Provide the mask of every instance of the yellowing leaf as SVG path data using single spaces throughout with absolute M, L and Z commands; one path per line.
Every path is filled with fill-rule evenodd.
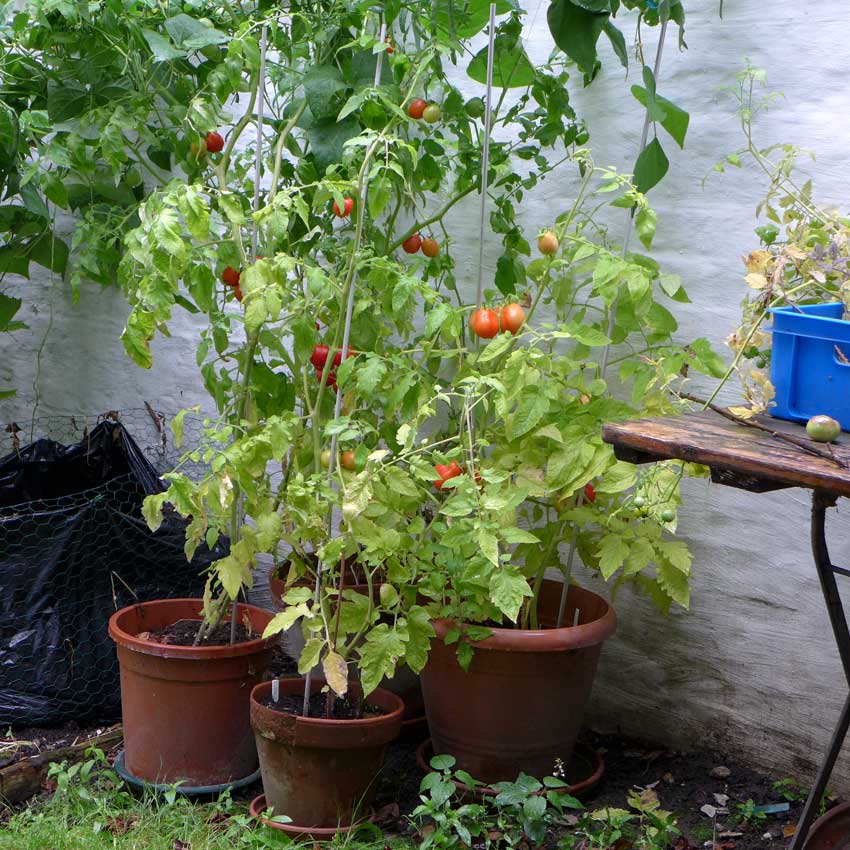
M 767 279 L 764 274 L 754 272 L 746 275 L 745 280 L 750 287 L 757 290 L 763 289 L 767 287 L 768 283 Z
M 331 689 L 340 697 L 344 696 L 348 688 L 348 668 L 345 660 L 341 655 L 331 650 L 325 657 L 322 664 L 326 680 Z

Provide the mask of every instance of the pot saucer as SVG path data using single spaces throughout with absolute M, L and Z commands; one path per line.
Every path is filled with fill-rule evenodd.
M 162 784 L 150 782 L 140 778 L 130 773 L 125 764 L 125 754 L 122 748 L 116 757 L 113 767 L 120 777 L 129 785 L 140 790 L 152 790 L 159 793 L 163 793 L 175 789 L 178 794 L 189 796 L 211 796 L 219 794 L 227 790 L 233 790 L 245 787 L 259 781 L 261 776 L 260 769 L 245 777 L 229 782 L 215 785 L 203 786 L 191 786 L 184 784 Z
M 263 825 L 284 833 L 293 838 L 309 839 L 315 841 L 331 841 L 335 836 L 349 834 L 368 823 L 369 819 L 346 826 L 336 827 L 312 827 L 302 826 L 292 823 L 283 823 L 270 820 L 261 816 L 267 807 L 265 794 L 261 794 L 252 800 L 249 807 L 249 812 L 252 817 L 260 820 Z
M 578 743 L 565 770 L 565 781 L 569 783 L 567 787 L 558 790 L 580 797 L 589 793 L 600 782 L 605 770 L 604 760 L 600 754 L 586 745 Z M 430 772 L 429 762 L 434 755 L 431 738 L 427 738 L 416 750 L 416 758 L 419 768 L 425 773 Z M 490 786 L 472 787 L 456 780 L 452 780 L 460 793 L 471 797 L 496 796 L 499 792 Z

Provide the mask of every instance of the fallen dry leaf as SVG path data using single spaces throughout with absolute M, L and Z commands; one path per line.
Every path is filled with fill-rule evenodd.
M 228 826 L 230 821 L 230 817 L 223 812 L 213 812 L 207 819 L 207 824 L 211 827 L 213 831 L 217 832 L 225 830 Z
M 797 823 L 793 824 L 788 824 L 783 827 L 783 838 L 789 838 L 793 837 L 796 831 Z
M 657 793 L 650 787 L 646 787 L 640 794 L 641 803 L 646 807 L 653 806 L 660 803 Z
M 665 783 L 669 784 L 673 784 L 675 780 L 673 774 L 669 772 L 667 772 L 662 775 L 662 779 Z
M 138 816 L 133 815 L 129 817 L 112 817 L 107 819 L 105 826 L 106 831 L 115 836 L 123 836 L 138 823 Z

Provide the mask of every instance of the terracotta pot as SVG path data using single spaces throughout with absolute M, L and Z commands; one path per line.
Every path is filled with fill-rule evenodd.
M 844 850 L 850 843 L 850 802 L 844 802 L 832 808 L 814 822 L 810 828 L 804 844 L 805 850 Z
M 255 734 L 266 801 L 276 814 L 291 817 L 293 829 L 348 827 L 354 820 L 366 817 L 375 786 L 375 780 L 383 764 L 387 744 L 399 735 L 404 707 L 400 697 L 378 688 L 367 697 L 367 703 L 383 708 L 388 714 L 356 720 L 335 720 L 322 717 L 302 717 L 262 704 L 271 694 L 271 682 L 256 685 L 251 694 L 251 721 Z M 280 680 L 280 697 L 293 696 L 300 698 L 304 690 L 304 679 Z M 313 679 L 313 692 L 319 692 L 324 682 Z
M 464 673 L 456 659 L 456 645 L 446 646 L 442 639 L 454 624 L 444 620 L 433 622 L 438 637 L 432 641 L 428 662 L 421 676 L 426 711 L 435 753 L 454 755 L 458 767 L 484 783 L 515 780 L 520 771 L 539 778 L 552 773 L 558 759 L 566 765 L 570 760 L 592 685 L 603 641 L 615 632 L 616 613 L 602 597 L 578 587 L 570 586 L 564 622 L 573 623 L 576 609 L 580 611 L 578 626 L 554 629 L 562 585 L 554 581 L 545 581 L 539 599 L 539 618 L 544 627 L 538 630 L 494 628 L 490 637 L 474 644 L 475 650 L 469 670 Z
M 157 630 L 184 619 L 200 620 L 203 603 L 198 599 L 169 599 L 132 605 L 117 612 L 109 620 L 109 633 L 117 646 L 120 673 L 126 768 L 131 775 L 151 783 L 169 784 L 181 781 L 190 786 L 214 786 L 241 779 L 257 769 L 257 755 L 249 718 L 250 689 L 260 681 L 271 657 L 271 641 L 258 638 L 234 645 L 191 647 L 161 644 L 136 637 L 139 633 Z M 239 604 L 240 622 L 247 614 L 254 632 L 260 635 L 273 615 L 257 607 Z

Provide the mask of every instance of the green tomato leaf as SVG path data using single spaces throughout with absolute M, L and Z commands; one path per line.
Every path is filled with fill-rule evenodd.
M 519 396 L 518 402 L 515 410 L 508 418 L 506 425 L 507 436 L 510 441 L 517 439 L 532 430 L 546 414 L 549 408 L 549 400 L 543 393 L 540 387 L 536 385 L 524 387 Z
M 615 26 L 608 17 L 603 26 L 603 30 L 610 41 L 613 49 L 624 68 L 628 68 L 628 57 L 625 39 L 622 32 Z
M 598 548 L 598 554 L 600 571 L 606 582 L 623 565 L 630 552 L 629 542 L 622 535 L 615 533 L 609 533 L 601 538 Z
M 380 683 L 384 677 L 393 677 L 398 660 L 405 654 L 405 644 L 399 632 L 391 629 L 387 623 L 380 623 L 368 633 L 360 653 L 359 665 L 361 672 L 361 681 L 364 697 L 372 692 Z
M 512 622 L 516 622 L 523 599 L 533 595 L 525 577 L 515 567 L 504 567 L 493 572 L 490 579 L 489 590 L 490 601 Z
M 597 60 L 596 43 L 610 16 L 603 13 L 595 13 L 579 7 L 569 0 L 554 0 L 549 7 L 547 17 L 550 31 L 557 46 L 567 54 L 585 74 L 590 75 L 594 72 Z
M 165 28 L 175 44 L 183 50 L 195 51 L 208 46 L 226 43 L 229 39 L 228 34 L 206 25 L 197 19 L 182 13 L 166 20 Z
M 646 146 L 637 159 L 634 169 L 634 184 L 638 191 L 645 194 L 655 186 L 665 175 L 669 167 L 669 162 L 657 137 Z
M 674 104 L 670 101 L 653 93 L 650 99 L 648 90 L 636 85 L 631 88 L 633 95 L 642 105 L 646 107 L 652 118 L 652 111 L 657 111 L 661 113 L 661 117 L 651 119 L 658 121 L 661 125 L 673 138 L 679 146 L 683 147 L 689 124 L 689 113 Z M 652 103 L 653 108 L 649 109 Z
M 172 43 L 158 32 L 143 27 L 141 32 L 147 42 L 153 56 L 155 62 L 168 61 L 179 58 L 185 58 L 187 54 L 185 50 L 180 50 L 174 47 Z
M 500 88 L 510 88 L 525 87 L 534 83 L 537 73 L 534 66 L 530 61 L 521 43 L 508 36 L 496 36 L 494 49 L 493 85 Z M 484 47 L 478 52 L 468 66 L 467 73 L 476 82 L 487 84 L 487 56 L 488 48 Z

